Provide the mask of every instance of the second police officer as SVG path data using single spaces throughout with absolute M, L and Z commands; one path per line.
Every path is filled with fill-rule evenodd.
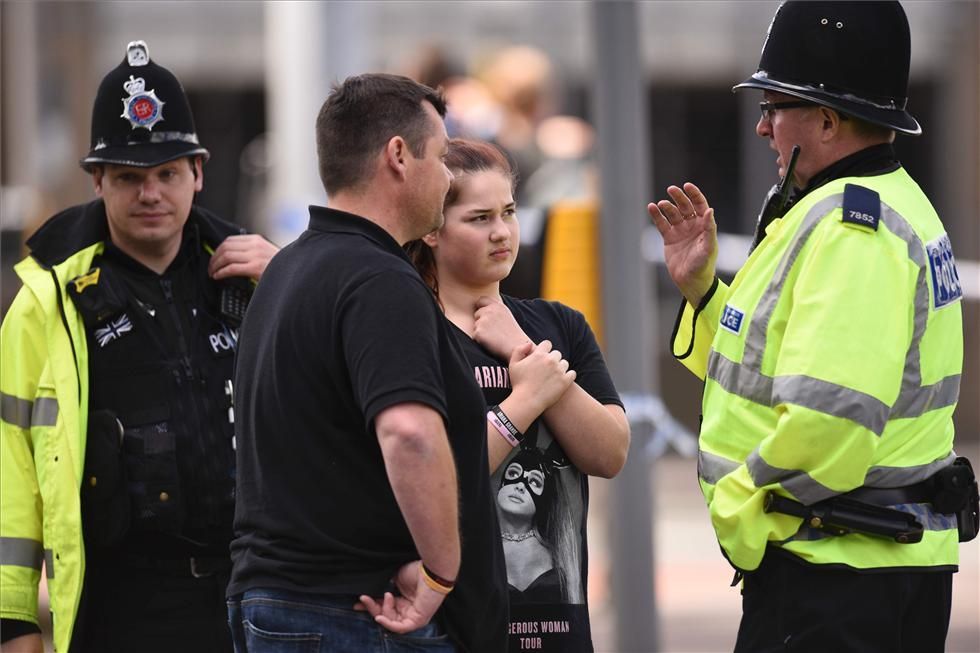
M 41 561 L 45 562 L 56 649 L 100 653 L 119 651 L 209 653 L 231 650 L 223 596 L 230 569 L 229 546 L 234 499 L 232 382 L 237 330 L 251 285 L 246 277 L 258 278 L 277 248 L 193 204 L 194 194 L 202 188 L 207 150 L 199 144 L 189 103 L 176 76 L 150 59 L 145 42 L 128 45 L 126 59 L 105 76 L 96 95 L 92 118 L 92 149 L 80 164 L 91 176 L 98 199 L 52 216 L 27 242 L 31 254 L 15 267 L 23 285 L 2 325 L 2 477 L 0 613 L 6 649 L 42 651 L 36 613 Z

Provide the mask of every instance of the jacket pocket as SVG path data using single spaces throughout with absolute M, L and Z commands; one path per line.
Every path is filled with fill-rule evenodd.
M 84 474 L 81 487 L 81 504 L 83 532 L 86 546 L 95 551 L 115 546 L 122 541 L 129 529 L 131 510 L 122 453 L 123 427 L 114 412 L 106 410 L 98 410 L 89 415 Z
M 185 515 L 177 457 L 177 438 L 168 411 L 160 410 L 155 416 L 142 418 L 139 425 L 124 424 L 123 455 L 129 490 L 133 525 L 135 529 L 175 534 L 179 534 L 183 527 Z

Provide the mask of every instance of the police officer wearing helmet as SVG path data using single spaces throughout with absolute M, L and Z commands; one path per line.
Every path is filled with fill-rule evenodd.
M 42 651 L 36 606 L 42 563 L 46 572 L 56 651 L 231 651 L 223 597 L 230 567 L 229 546 L 234 498 L 233 367 L 238 327 L 251 289 L 277 248 L 193 204 L 194 194 L 202 188 L 207 150 L 199 144 L 187 98 L 173 73 L 151 61 L 145 42 L 128 45 L 126 59 L 104 77 L 94 101 L 91 150 L 80 164 L 92 177 L 97 200 L 53 215 L 27 242 L 31 254 L 15 267 L 23 284 L 2 324 L 0 442 L 0 614 L 4 651 Z
M 762 115 L 755 129 L 777 153 L 776 163 L 786 183 L 775 187 L 760 216 L 758 244 L 729 286 L 716 277 L 717 236 L 712 207 L 694 183 L 668 187 L 668 197 L 647 207 L 663 239 L 668 270 L 685 298 L 671 344 L 674 355 L 705 382 L 698 473 L 719 544 L 743 582 L 743 616 L 734 650 L 942 652 L 950 615 L 952 573 L 957 570 L 959 542 L 974 538 L 977 527 L 976 484 L 968 461 L 954 455 L 952 415 L 958 399 L 963 350 L 961 291 L 950 239 L 929 200 L 897 160 L 892 144 L 896 132 L 918 136 L 922 129 L 906 108 L 911 39 L 907 19 L 899 2 L 786 2 L 776 11 L 756 74 L 734 88 L 762 90 Z

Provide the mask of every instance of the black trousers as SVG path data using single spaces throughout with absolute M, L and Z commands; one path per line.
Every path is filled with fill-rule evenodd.
M 72 637 L 70 653 L 231 653 L 233 649 L 224 594 L 229 578 L 230 564 L 210 568 L 203 564 L 192 571 L 189 559 L 172 560 L 162 564 L 135 563 L 131 560 L 101 561 L 89 566 L 86 573 L 79 619 Z
M 948 629 L 951 606 L 952 572 L 908 573 L 858 573 L 803 564 L 770 550 L 757 571 L 745 576 L 743 588 L 743 614 L 734 653 L 804 652 L 821 653 L 942 653 Z

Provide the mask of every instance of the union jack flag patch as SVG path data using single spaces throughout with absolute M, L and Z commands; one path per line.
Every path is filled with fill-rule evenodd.
M 126 314 L 123 314 L 118 317 L 111 320 L 104 326 L 96 329 L 94 333 L 96 339 L 100 347 L 104 348 L 106 345 L 120 337 L 126 333 L 132 331 L 133 326 L 130 320 Z

